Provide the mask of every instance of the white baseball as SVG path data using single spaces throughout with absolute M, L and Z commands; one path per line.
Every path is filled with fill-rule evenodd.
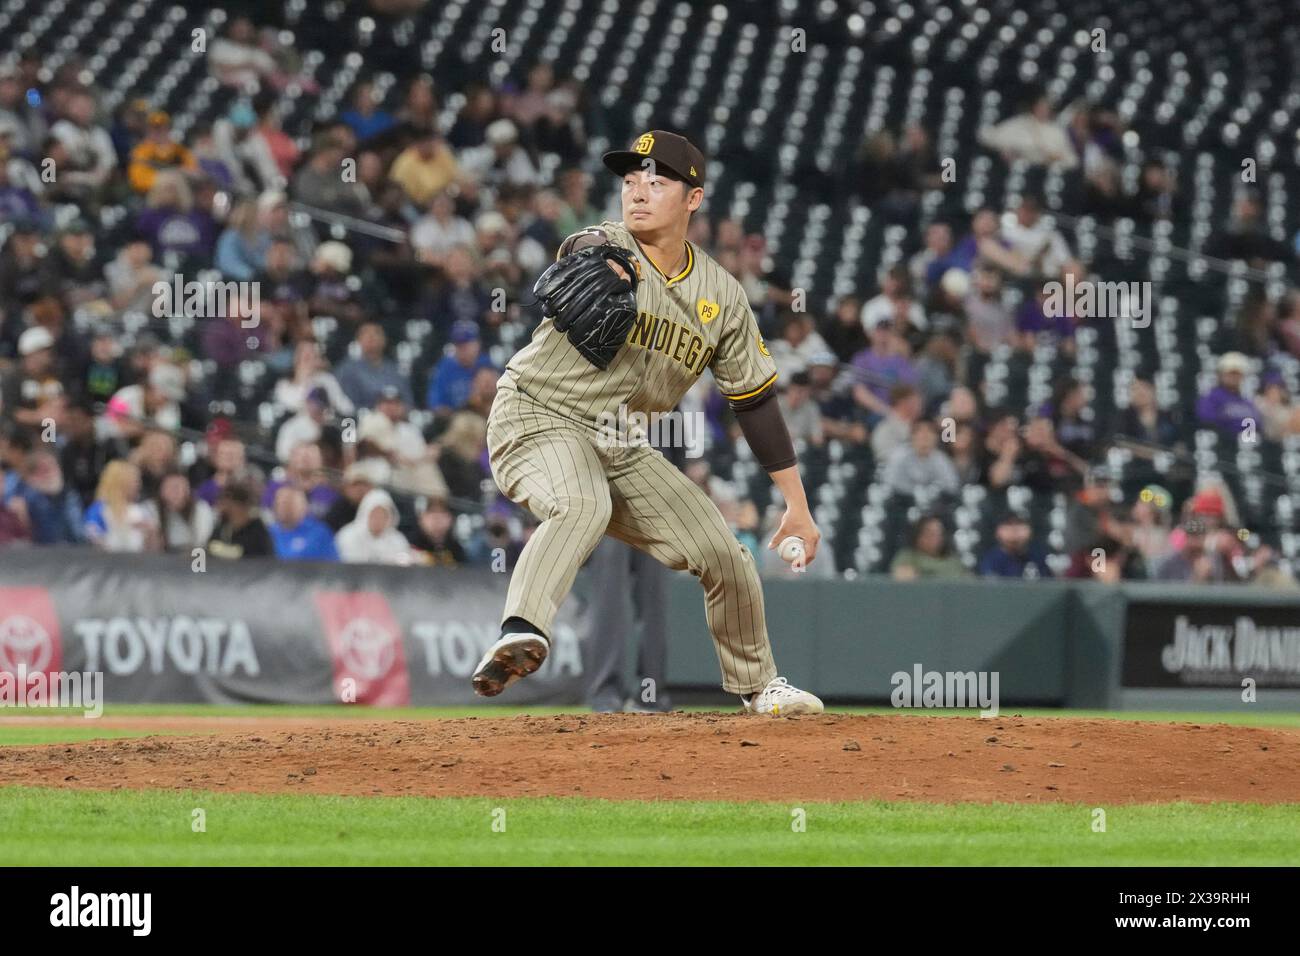
M 782 560 L 788 563 L 793 563 L 802 558 L 804 554 L 804 540 L 797 536 L 788 536 L 781 541 L 778 547 L 778 553 Z

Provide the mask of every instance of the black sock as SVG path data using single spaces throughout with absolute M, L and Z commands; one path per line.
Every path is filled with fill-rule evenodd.
M 502 636 L 518 633 L 528 633 L 537 634 L 543 637 L 549 643 L 549 639 L 536 627 L 524 619 L 516 616 L 513 616 L 506 619 L 503 623 L 501 629 Z

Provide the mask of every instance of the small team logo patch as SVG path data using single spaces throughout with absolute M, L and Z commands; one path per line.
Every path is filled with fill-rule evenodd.
M 706 325 L 715 319 L 720 313 L 720 308 L 719 303 L 710 301 L 706 299 L 700 299 L 697 303 L 697 313 L 701 323 Z
M 654 143 L 654 136 L 650 133 L 644 133 L 636 141 L 633 147 L 633 151 L 643 155 L 650 153 Z
M 765 356 L 770 357 L 770 353 L 760 333 L 756 337 L 757 345 L 760 352 Z

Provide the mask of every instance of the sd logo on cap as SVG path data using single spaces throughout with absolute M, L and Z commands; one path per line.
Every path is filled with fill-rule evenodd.
M 644 167 L 647 159 L 693 187 L 702 187 L 705 181 L 706 164 L 703 154 L 686 138 L 678 134 L 661 130 L 651 130 L 637 137 L 629 150 L 618 150 L 605 153 L 602 158 L 604 165 L 619 176 Z

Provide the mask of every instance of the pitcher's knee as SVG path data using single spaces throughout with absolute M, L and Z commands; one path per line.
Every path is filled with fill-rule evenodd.
M 698 555 L 691 557 L 691 571 L 707 583 L 723 575 L 747 575 L 754 567 L 752 557 L 744 545 L 728 532 L 724 535 L 710 535 L 699 543 Z
M 557 496 L 551 506 L 549 517 L 554 520 L 600 528 L 601 534 L 608 525 L 612 515 L 612 503 L 608 496 L 593 498 L 574 495 Z

